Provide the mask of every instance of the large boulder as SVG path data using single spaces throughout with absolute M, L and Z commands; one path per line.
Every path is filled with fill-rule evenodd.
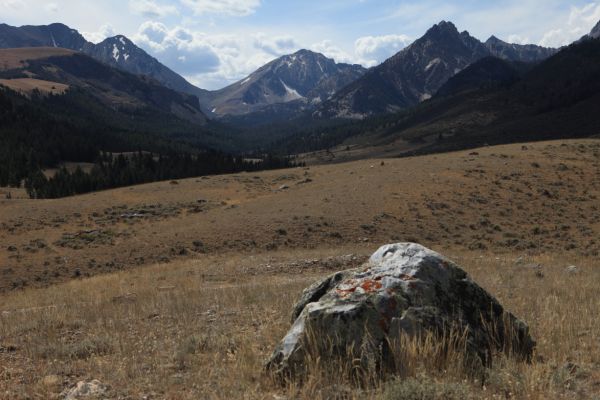
M 527 325 L 505 310 L 498 301 L 470 279 L 466 272 L 441 255 L 420 245 L 411 243 L 400 243 L 382 246 L 362 268 L 338 272 L 307 288 L 294 308 L 292 315 L 292 327 L 274 351 L 267 365 L 268 370 L 281 374 L 290 375 L 305 371 L 308 359 L 348 356 L 371 363 L 375 360 L 378 367 L 389 365 L 393 357 L 389 345 L 404 337 L 420 337 L 427 334 L 443 336 L 451 332 L 461 332 L 465 339 L 464 348 L 466 359 L 476 360 L 481 365 L 490 365 L 494 353 L 502 351 L 529 360 L 535 344 L 530 335 Z

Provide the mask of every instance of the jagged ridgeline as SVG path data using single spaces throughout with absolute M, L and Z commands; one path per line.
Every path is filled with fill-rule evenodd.
M 432 98 L 399 112 L 377 115 L 358 121 L 351 121 L 332 127 L 309 127 L 274 143 L 274 147 L 287 152 L 306 152 L 343 145 L 349 146 L 367 143 L 372 147 L 385 146 L 398 148 L 390 155 L 410 155 L 458 150 L 486 145 L 567 138 L 596 136 L 600 130 L 600 118 L 595 111 L 600 103 L 600 41 L 589 34 L 584 39 L 562 49 L 551 57 L 537 63 L 528 63 L 487 56 L 474 62 L 451 77 L 437 89 Z

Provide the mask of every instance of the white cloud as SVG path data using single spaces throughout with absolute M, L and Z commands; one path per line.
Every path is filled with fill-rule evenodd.
M 146 48 L 158 58 L 166 65 L 184 75 L 200 73 L 213 72 L 220 66 L 220 60 L 212 45 L 204 34 L 190 31 L 181 27 L 177 27 L 170 29 L 165 25 L 159 22 L 151 21 L 147 21 L 140 26 L 138 31 L 134 37 L 135 42 L 139 45 Z
M 196 15 L 209 14 L 222 14 L 236 16 L 245 16 L 253 14 L 261 4 L 261 0 L 181 0 L 181 2 L 192 10 Z
M 264 33 L 251 34 L 247 35 L 242 33 L 222 34 L 209 34 L 180 26 L 170 27 L 158 21 L 147 21 L 142 24 L 133 38 L 134 42 L 157 58 L 166 65 L 184 76 L 191 82 L 202 88 L 213 89 L 221 88 L 243 78 L 279 56 L 296 51 L 301 46 L 290 36 L 280 36 Z
M 243 78 L 274 59 L 278 56 L 269 53 L 255 47 L 255 41 L 251 36 L 237 35 L 211 35 L 205 36 L 205 40 L 209 43 L 214 52 L 218 55 L 220 62 L 219 66 L 212 72 L 191 73 L 186 76 L 190 81 L 203 88 L 214 89 L 222 88 Z
M 82 35 L 89 41 L 93 43 L 98 43 L 109 37 L 115 36 L 116 34 L 114 28 L 109 24 L 104 24 L 95 32 L 81 32 Z
M 212 35 L 193 31 L 180 27 L 170 28 L 159 22 L 145 22 L 140 28 L 135 38 L 136 42 L 171 68 L 182 74 L 191 82 L 202 88 L 211 89 L 221 88 L 241 79 L 278 57 L 295 52 L 301 48 L 307 48 L 323 54 L 337 62 L 365 64 L 365 57 L 369 56 L 368 63 L 377 64 L 401 49 L 409 42 L 408 37 L 402 35 L 392 36 L 362 38 L 357 41 L 357 45 L 348 52 L 334 44 L 331 40 L 325 40 L 306 46 L 289 36 L 280 36 L 263 33 L 251 35 L 238 34 L 222 35 Z
M 453 21 L 460 30 L 466 29 L 483 41 L 492 34 L 514 43 L 540 43 L 547 46 L 557 46 L 571 42 L 588 33 L 600 18 L 600 0 L 502 0 L 491 2 L 424 0 L 420 1 L 398 0 L 336 0 L 332 1 L 314 0 L 293 1 L 277 0 L 121 0 L 90 1 L 70 0 L 0 0 L 0 14 L 2 21 L 11 25 L 42 24 L 59 21 L 81 31 L 87 39 L 96 42 L 117 34 L 125 34 L 160 60 L 202 87 L 217 88 L 242 78 L 276 57 L 304 48 L 320 52 L 338 62 L 357 63 L 369 66 L 378 64 L 406 46 L 412 38 L 420 37 L 429 27 L 443 19 Z
M 264 51 L 275 56 L 279 56 L 291 53 L 299 48 L 299 46 L 294 39 L 290 36 L 269 36 L 263 33 L 258 34 L 254 35 L 254 47 Z
M 23 0 L 0 0 L 0 7 L 3 8 L 13 10 L 18 10 L 24 8 L 25 4 L 24 4 Z
M 44 7 L 47 12 L 53 13 L 57 13 L 59 10 L 59 8 L 57 4 L 55 3 L 48 3 Z
M 531 43 L 531 40 L 527 37 L 522 36 L 517 34 L 513 34 L 508 36 L 508 39 L 507 39 L 509 43 L 525 45 Z
M 161 5 L 157 3 L 153 0 L 129 0 L 129 6 L 130 10 L 135 14 L 140 15 L 146 18 L 161 18 L 165 17 L 169 15 L 177 15 L 178 11 L 175 6 L 167 5 Z
M 541 40 L 540 39 L 539 45 L 546 47 L 558 47 L 568 45 L 571 41 L 570 39 L 572 36 L 569 31 L 562 29 L 554 29 L 556 30 L 551 30 L 545 33 Z
M 563 26 L 558 28 L 547 31 L 543 36 L 539 43 L 540 45 L 550 47 L 558 47 L 567 45 L 589 33 L 594 26 L 600 19 L 600 3 L 590 3 L 581 7 L 572 6 L 569 15 Z
M 406 35 L 384 35 L 382 36 L 367 36 L 357 39 L 355 43 L 355 51 L 361 63 L 367 66 L 373 66 L 378 64 L 395 54 L 411 43 L 411 38 Z
M 318 52 L 328 57 L 334 59 L 338 63 L 355 63 L 355 58 L 339 47 L 335 45 L 331 40 L 324 40 L 309 46 L 312 51 Z

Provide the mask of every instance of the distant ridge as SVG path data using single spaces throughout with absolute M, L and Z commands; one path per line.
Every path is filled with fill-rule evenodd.
M 319 118 L 353 118 L 362 119 L 372 115 L 393 112 L 413 106 L 424 100 L 431 98 L 447 80 L 476 61 L 488 56 L 496 56 L 509 61 L 519 61 L 523 62 L 540 61 L 555 53 L 555 49 L 546 49 L 538 46 L 509 44 L 492 36 L 485 44 L 473 37 L 466 31 L 460 32 L 452 22 L 442 21 L 429 29 L 425 35 L 380 65 L 372 69 L 361 78 L 341 90 L 329 101 L 324 104 L 314 115 Z
M 149 76 L 171 89 L 201 97 L 208 92 L 198 88 L 148 54 L 123 35 L 119 35 L 106 39 L 100 43 L 96 44 L 87 41 L 78 31 L 60 23 L 56 23 L 48 25 L 15 27 L 0 23 L 0 48 L 45 47 L 57 47 L 69 49 L 84 53 L 102 62 L 130 73 Z

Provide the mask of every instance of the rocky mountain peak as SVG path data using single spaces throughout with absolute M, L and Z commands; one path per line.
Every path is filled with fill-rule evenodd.
M 465 31 L 460 32 L 452 22 L 442 21 L 429 29 L 425 35 L 380 65 L 372 69 L 362 78 L 340 91 L 314 114 L 319 117 L 364 118 L 374 114 L 393 112 L 412 106 L 430 98 L 452 77 L 470 65 L 485 57 L 493 56 L 510 61 L 533 62 L 540 61 L 554 54 L 557 50 L 531 45 L 524 46 L 506 43 L 493 35 L 485 44 Z
M 118 35 L 116 36 L 107 38 L 102 42 L 100 43 L 118 43 L 124 46 L 135 46 L 135 44 L 129 39 L 126 36 L 122 35 Z
M 335 61 L 326 57 L 322 54 L 303 49 L 292 54 L 283 56 L 273 61 L 270 65 L 270 69 L 276 71 L 280 74 L 287 75 L 281 77 L 287 79 L 304 81 L 309 80 L 320 79 L 324 76 L 336 73 L 338 69 Z
M 308 50 L 303 49 L 294 53 L 277 58 L 240 81 L 223 89 L 213 93 L 210 108 L 214 114 L 221 115 L 229 114 L 240 115 L 255 112 L 268 106 L 299 101 L 305 106 L 311 106 L 327 99 L 344 86 L 359 78 L 366 71 L 362 66 L 343 64 L 338 64 L 332 59 L 328 58 L 322 54 Z
M 442 40 L 449 37 L 458 37 L 460 34 L 458 30 L 455 25 L 451 22 L 445 21 L 441 21 L 440 23 L 436 24 L 429 29 L 423 37 L 424 39 Z
M 317 57 L 326 58 L 323 54 L 314 52 L 310 50 L 306 49 L 301 49 L 296 52 L 292 54 L 292 56 L 309 57 Z
M 600 20 L 592 30 L 589 35 L 591 37 L 596 39 L 600 38 Z
M 103 41 L 95 46 L 94 53 L 95 57 L 102 60 L 107 63 L 116 66 L 121 66 L 126 63 L 134 62 L 131 54 L 135 54 L 137 63 L 152 63 L 152 58 L 136 46 L 133 42 L 123 35 L 118 35 L 116 36 L 107 38 Z M 140 67 L 140 71 L 136 73 L 143 73 L 143 71 Z
M 497 38 L 494 34 L 487 39 L 485 43 L 488 44 L 493 44 L 504 43 L 501 39 Z
M 77 31 L 61 23 L 54 23 L 46 26 L 23 26 L 19 28 L 11 27 L 7 25 L 3 28 L 8 30 L 8 32 L 1 32 L 4 34 L 9 33 L 8 38 L 15 40 L 19 45 L 18 47 L 40 46 L 65 48 L 80 51 L 85 51 L 90 45 L 84 37 Z

